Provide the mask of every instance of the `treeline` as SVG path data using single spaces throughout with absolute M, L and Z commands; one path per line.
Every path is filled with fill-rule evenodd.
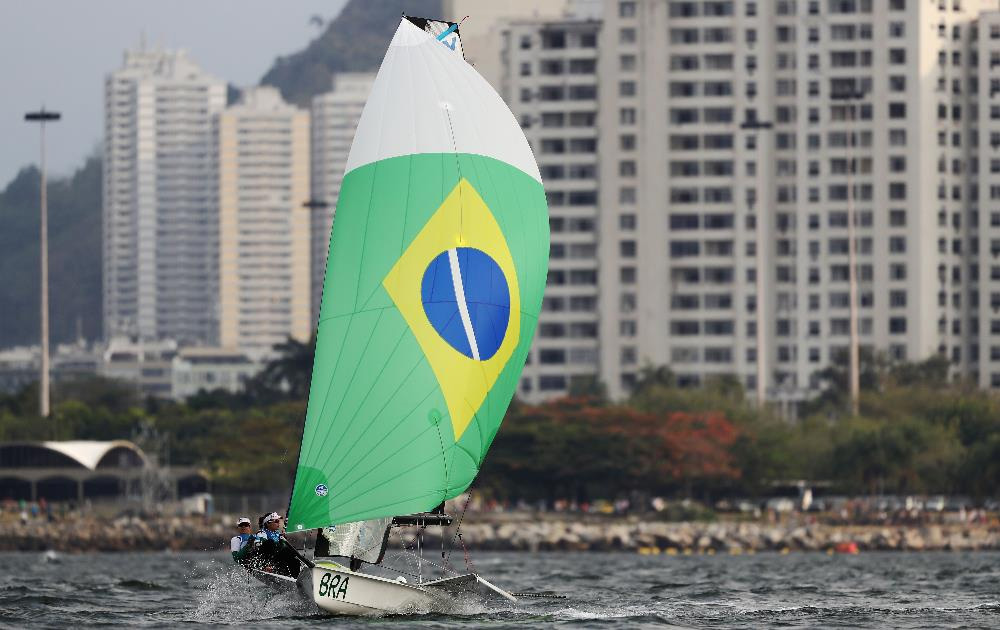
M 718 379 L 696 389 L 678 387 L 668 368 L 646 369 L 632 395 L 625 401 L 610 403 L 597 382 L 580 386 L 569 397 L 537 406 L 513 402 L 476 485 L 499 499 L 608 499 L 634 492 L 705 499 L 727 496 L 765 496 L 774 492 L 772 482 L 799 479 L 831 482 L 831 491 L 848 494 L 940 493 L 995 496 L 1000 485 L 1000 399 L 969 384 L 947 382 L 947 361 L 935 359 L 915 364 L 895 364 L 867 355 L 863 359 L 861 413 L 855 418 L 847 413 L 844 370 L 836 365 L 826 370 L 827 393 L 801 407 L 797 421 L 780 418 L 771 407 L 760 411 L 748 403 L 741 386 L 732 379 Z M 290 341 L 282 346 L 282 354 L 238 394 L 203 392 L 182 404 L 138 398 L 132 385 L 94 378 L 60 385 L 54 389 L 53 413 L 45 421 L 36 416 L 37 395 L 34 386 L 0 400 L 0 440 L 102 439 L 131 438 L 165 463 L 202 466 L 212 475 L 216 489 L 261 492 L 287 488 L 297 455 L 312 363 L 312 345 Z

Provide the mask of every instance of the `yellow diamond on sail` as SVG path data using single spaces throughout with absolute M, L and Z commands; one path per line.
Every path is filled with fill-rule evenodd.
M 434 373 L 446 401 L 456 441 L 462 436 L 508 362 L 520 339 L 520 294 L 514 261 L 501 228 L 487 205 L 472 185 L 463 177 L 434 213 L 381 282 L 416 338 Z

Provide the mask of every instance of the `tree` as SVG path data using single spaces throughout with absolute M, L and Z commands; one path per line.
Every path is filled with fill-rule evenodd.
M 268 362 L 264 369 L 246 384 L 245 390 L 253 399 L 266 402 L 281 400 L 304 400 L 308 398 L 314 360 L 315 338 L 302 342 L 290 337 L 286 341 L 275 345 L 274 349 L 279 353 L 277 357 Z

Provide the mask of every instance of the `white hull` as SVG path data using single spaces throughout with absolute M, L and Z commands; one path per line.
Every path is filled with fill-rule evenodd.
M 312 570 L 312 588 L 314 601 L 321 609 L 332 614 L 351 615 L 402 614 L 416 612 L 426 612 L 446 608 L 455 602 L 455 596 L 485 592 L 490 596 L 503 598 L 511 602 L 517 601 L 514 597 L 473 574 L 466 575 L 414 585 L 377 576 L 351 571 L 346 567 L 333 562 L 321 561 Z

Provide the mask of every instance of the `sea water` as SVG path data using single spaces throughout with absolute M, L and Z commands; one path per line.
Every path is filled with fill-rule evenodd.
M 369 619 L 332 618 L 321 614 L 312 602 L 292 594 L 274 595 L 261 585 L 247 582 L 224 553 L 176 553 L 0 554 L 0 626 L 71 629 L 115 625 L 150 628 L 169 628 L 220 625 L 284 628 L 332 626 L 348 628 L 542 627 L 619 628 L 652 627 L 754 628 L 879 627 L 910 628 L 1000 627 L 1000 553 L 865 553 L 855 556 L 829 556 L 817 553 L 693 556 L 644 556 L 628 553 L 475 553 L 471 558 L 475 570 L 510 591 L 553 591 L 566 599 L 528 599 L 523 604 L 490 608 L 469 601 L 449 612 Z M 464 565 L 463 558 L 451 557 L 452 564 Z

